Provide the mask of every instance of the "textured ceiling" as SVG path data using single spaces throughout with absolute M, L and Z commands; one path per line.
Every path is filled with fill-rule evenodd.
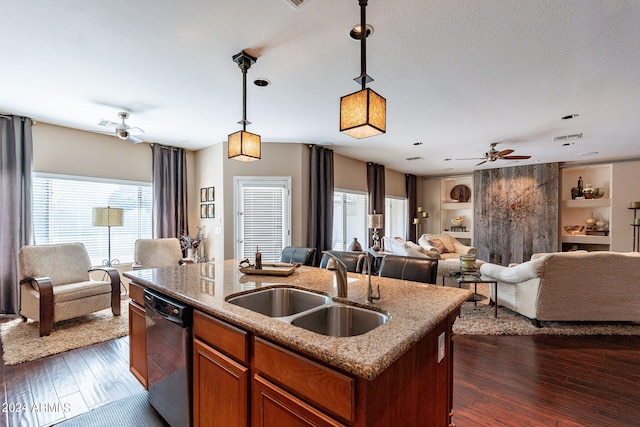
M 347 37 L 350 29 L 360 20 L 357 0 L 309 0 L 297 9 L 286 0 L 84 1 L 0 1 L 3 19 L 0 31 L 4 49 L 0 61 L 0 112 L 30 116 L 39 121 L 98 132 L 100 119 L 117 120 L 117 111 L 130 111 L 129 124 L 146 130 L 143 139 L 197 150 L 221 142 L 241 127 L 236 122 L 242 118 L 241 72 L 230 57 L 244 49 L 259 58 L 248 74 L 248 130 L 261 135 L 263 142 L 295 142 L 331 145 L 337 153 L 419 175 L 459 174 L 472 171 L 479 160 L 450 160 L 481 156 L 492 142 L 499 142 L 498 149 L 514 148 L 516 155 L 533 155 L 529 161 L 500 160 L 481 167 L 493 167 L 544 162 L 640 157 L 640 84 L 640 1 L 493 0 L 369 0 L 366 21 L 376 29 L 367 42 L 367 72 L 376 80 L 369 86 L 387 99 L 387 134 L 356 141 L 338 131 L 339 98 L 360 88 L 352 79 L 359 74 L 360 43 Z M 552 137 L 583 132 L 583 138 L 565 147 Z M 266 78 L 273 84 L 263 89 L 250 83 L 257 78 Z M 561 120 L 562 115 L 579 113 L 576 119 Z

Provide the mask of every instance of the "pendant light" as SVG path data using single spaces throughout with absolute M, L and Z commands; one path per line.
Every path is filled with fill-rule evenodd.
M 366 23 L 366 12 L 367 0 L 359 0 L 361 20 L 360 29 L 361 51 L 361 75 L 353 80 L 361 84 L 362 90 L 342 97 L 340 101 L 340 131 L 357 139 L 378 135 L 386 132 L 386 99 L 379 95 L 370 88 L 366 88 L 366 84 L 374 80 L 366 74 L 366 38 L 368 34 Z
M 249 162 L 257 160 L 261 158 L 261 139 L 260 135 L 250 133 L 246 131 L 246 125 L 251 124 L 246 117 L 246 78 L 247 70 L 256 62 L 256 58 L 243 51 L 232 57 L 233 61 L 237 63 L 242 72 L 243 78 L 243 119 L 237 123 L 242 124 L 242 130 L 229 135 L 228 138 L 228 158 L 245 162 Z

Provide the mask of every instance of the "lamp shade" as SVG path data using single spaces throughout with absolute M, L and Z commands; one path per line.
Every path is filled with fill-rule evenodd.
M 249 162 L 257 160 L 261 158 L 261 139 L 260 135 L 255 134 L 242 130 L 229 135 L 228 140 L 228 158 L 245 162 Z
M 123 208 L 99 207 L 93 207 L 92 226 L 123 226 Z
M 370 88 L 366 88 L 357 92 L 341 97 L 340 106 L 340 131 L 353 137 L 359 139 L 386 133 L 386 99 L 379 95 Z
M 368 217 L 368 228 L 376 229 L 380 229 L 383 228 L 383 215 L 381 214 L 377 214 L 373 213 L 375 214 L 369 214 Z

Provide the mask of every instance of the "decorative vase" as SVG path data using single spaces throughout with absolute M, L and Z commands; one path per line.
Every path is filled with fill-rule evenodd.
M 354 237 L 353 241 L 351 243 L 348 248 L 349 251 L 356 251 L 360 252 L 362 251 L 362 247 L 360 243 L 358 242 L 357 238 Z
M 475 265 L 476 258 L 476 254 L 466 254 L 464 255 L 460 255 L 459 257 L 460 269 L 463 274 L 471 274 L 476 272 L 476 263 Z
M 593 216 L 593 212 L 590 217 L 585 220 L 585 222 L 587 226 L 588 229 L 593 229 L 593 228 L 597 221 Z

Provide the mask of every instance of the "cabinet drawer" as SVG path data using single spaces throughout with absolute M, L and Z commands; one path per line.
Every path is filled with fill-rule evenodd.
M 144 307 L 144 299 L 143 295 L 145 287 L 139 285 L 132 282 L 130 282 L 129 287 L 129 294 L 130 298 L 142 307 Z
M 284 388 L 289 390 L 306 401 L 348 421 L 353 421 L 355 416 L 355 379 L 347 376 L 282 348 L 259 338 L 254 338 L 254 368 L 263 375 Z
M 248 333 L 242 330 L 206 314 L 195 310 L 193 314 L 193 334 L 204 342 L 242 363 L 248 364 L 249 359 L 248 350 Z

